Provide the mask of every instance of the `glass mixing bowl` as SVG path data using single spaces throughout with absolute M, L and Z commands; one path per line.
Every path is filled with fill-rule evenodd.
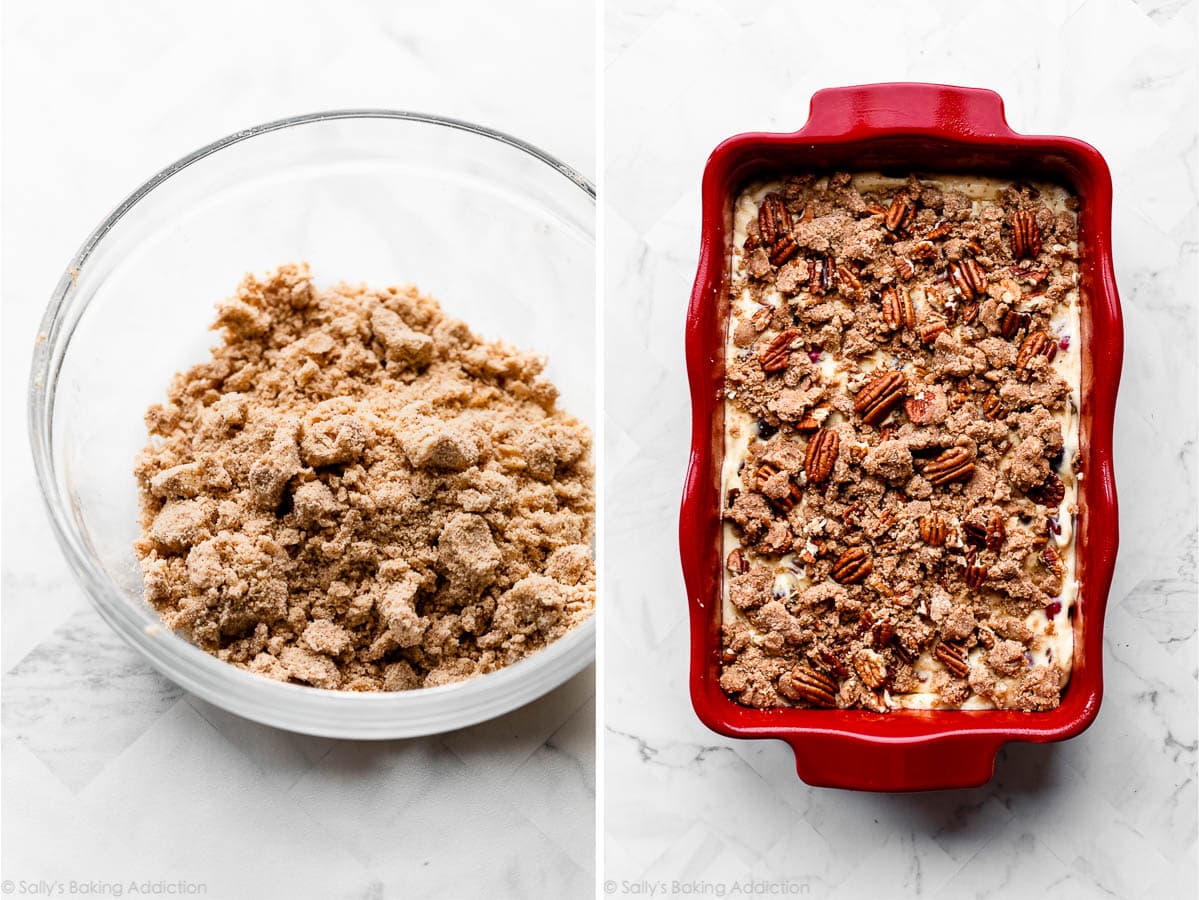
M 37 473 L 59 543 L 85 591 L 106 621 L 168 678 L 202 698 L 252 720 L 304 733 L 347 738 L 393 738 L 442 732 L 491 718 L 537 698 L 579 671 L 594 658 L 594 618 L 533 656 L 502 670 L 451 686 L 366 695 L 273 682 L 221 662 L 165 628 L 143 597 L 140 571 L 131 545 L 138 533 L 137 492 L 131 466 L 147 436 L 142 416 L 149 404 L 163 400 L 171 375 L 208 358 L 215 301 L 232 294 L 245 272 L 263 273 L 285 262 L 309 261 L 316 283 L 415 284 L 481 335 L 545 354 L 563 406 L 595 428 L 594 187 L 574 170 L 515 138 L 470 124 L 427 115 L 369 110 L 311 114 L 247 129 L 202 148 L 154 176 L 130 196 L 86 239 L 58 285 L 37 335 L 29 398 L 30 433 Z

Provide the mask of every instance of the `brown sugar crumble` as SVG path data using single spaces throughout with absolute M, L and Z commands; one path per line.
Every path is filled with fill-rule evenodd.
M 247 276 L 234 297 L 220 304 L 216 324 L 224 339 L 210 360 L 174 377 L 165 404 L 152 406 L 145 417 L 152 439 L 136 460 L 143 532 L 136 544 L 147 598 L 170 627 L 229 664 L 274 679 L 339 690 L 392 691 L 447 684 L 510 665 L 561 637 L 593 614 L 596 574 L 591 552 L 594 500 L 590 431 L 556 405 L 557 390 L 543 375 L 543 358 L 479 338 L 414 288 L 314 287 L 306 265 L 286 265 L 262 280 Z
M 723 691 L 743 705 L 865 709 L 882 713 L 897 708 L 999 708 L 1032 711 L 1057 707 L 1071 669 L 1075 596 L 1073 533 L 1078 480 L 1079 349 L 1077 203 L 1062 187 L 959 176 L 890 178 L 873 173 L 801 174 L 745 188 L 735 203 L 725 380 Z

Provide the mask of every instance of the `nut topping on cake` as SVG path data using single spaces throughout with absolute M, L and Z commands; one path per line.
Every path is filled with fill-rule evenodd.
M 825 708 L 836 708 L 836 695 L 839 687 L 826 675 L 807 665 L 798 664 L 788 673 L 784 673 L 779 680 L 779 692 L 789 699 L 795 701 L 802 701 L 814 706 Z
M 882 291 L 882 310 L 884 320 L 891 330 L 897 330 L 911 328 L 915 323 L 915 313 L 910 294 L 905 290 L 888 287 Z
M 840 555 L 833 565 L 831 573 L 832 579 L 841 584 L 846 585 L 859 583 L 867 577 L 873 569 L 873 562 L 868 552 L 863 548 L 859 546 L 849 548 Z
M 968 480 L 972 477 L 974 470 L 974 465 L 969 451 L 962 447 L 953 447 L 944 451 L 924 467 L 923 474 L 928 481 L 935 486 L 942 486 L 951 482 Z
M 760 240 L 767 246 L 772 246 L 785 235 L 789 235 L 793 227 L 792 219 L 781 196 L 775 193 L 769 193 L 763 200 L 758 212 L 758 220 Z
M 932 513 L 919 518 L 918 528 L 921 539 L 928 545 L 938 547 L 943 546 L 948 538 L 949 526 L 945 517 L 939 513 Z
M 822 427 L 810 440 L 807 448 L 805 462 L 805 472 L 809 483 L 818 484 L 827 481 L 832 472 L 838 456 L 840 439 L 837 432 Z
M 794 329 L 787 329 L 778 335 L 767 345 L 759 351 L 759 359 L 763 370 L 768 373 L 780 372 L 787 368 L 791 353 L 799 346 L 800 333 Z
M 963 644 L 943 640 L 938 643 L 934 651 L 934 656 L 954 675 L 960 678 L 964 678 L 968 676 L 970 668 L 967 652 Z
M 1018 353 L 1016 364 L 1017 368 L 1026 371 L 1031 364 L 1032 360 L 1038 356 L 1043 356 L 1048 360 L 1052 361 L 1057 351 L 1057 342 L 1049 337 L 1044 331 L 1039 330 L 1029 334 L 1022 343 Z
M 968 299 L 985 295 L 988 283 L 986 273 L 978 262 L 972 258 L 967 258 L 953 264 L 949 270 L 949 282 L 961 296 Z
M 1012 217 L 1011 247 L 1013 256 L 1017 259 L 1038 257 L 1042 248 L 1042 237 L 1041 230 L 1032 211 L 1027 209 L 1015 212 Z
M 854 401 L 854 408 L 866 424 L 877 426 L 885 419 L 892 409 L 905 398 L 907 390 L 906 379 L 902 373 L 892 371 L 876 377 L 857 394 Z
M 885 660 L 879 653 L 869 649 L 862 649 L 857 652 L 853 659 L 854 668 L 862 682 L 871 689 L 881 688 L 886 682 L 889 677 Z

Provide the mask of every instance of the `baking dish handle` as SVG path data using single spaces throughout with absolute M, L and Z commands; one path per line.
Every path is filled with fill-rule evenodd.
M 987 782 L 993 775 L 996 756 L 1006 739 L 996 734 L 960 732 L 932 738 L 897 739 L 890 741 L 864 741 L 846 733 L 810 732 L 787 740 L 795 753 L 798 774 L 804 782 L 816 786 L 887 792 L 976 787 Z
M 1015 134 L 1007 124 L 1002 97 L 991 90 L 925 83 L 888 83 L 823 89 L 812 96 L 808 121 L 797 134 L 848 139 L 873 137 L 883 133 L 928 133 L 947 138 L 1009 137 Z

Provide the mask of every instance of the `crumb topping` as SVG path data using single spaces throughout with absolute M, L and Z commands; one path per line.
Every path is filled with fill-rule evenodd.
M 725 381 L 725 597 L 721 687 L 739 702 L 756 707 L 796 705 L 887 710 L 897 707 L 1048 709 L 1057 706 L 1070 669 L 1075 595 L 1073 529 L 1078 472 L 1078 279 L 1076 201 L 1059 186 L 951 176 L 897 179 L 869 173 L 800 176 L 748 187 L 736 201 Z
M 224 338 L 210 360 L 174 377 L 165 403 L 152 406 L 145 417 L 152 439 L 136 460 L 143 534 L 136 544 L 148 600 L 170 626 L 225 662 L 273 679 L 348 691 L 404 690 L 453 682 L 509 665 L 557 639 L 591 615 L 595 599 L 595 570 L 590 551 L 594 498 L 589 429 L 556 405 L 557 390 L 542 374 L 543 358 L 481 339 L 413 288 L 372 289 L 348 283 L 317 291 L 305 266 L 288 265 L 262 280 L 247 276 L 234 297 L 220 304 L 215 326 Z

